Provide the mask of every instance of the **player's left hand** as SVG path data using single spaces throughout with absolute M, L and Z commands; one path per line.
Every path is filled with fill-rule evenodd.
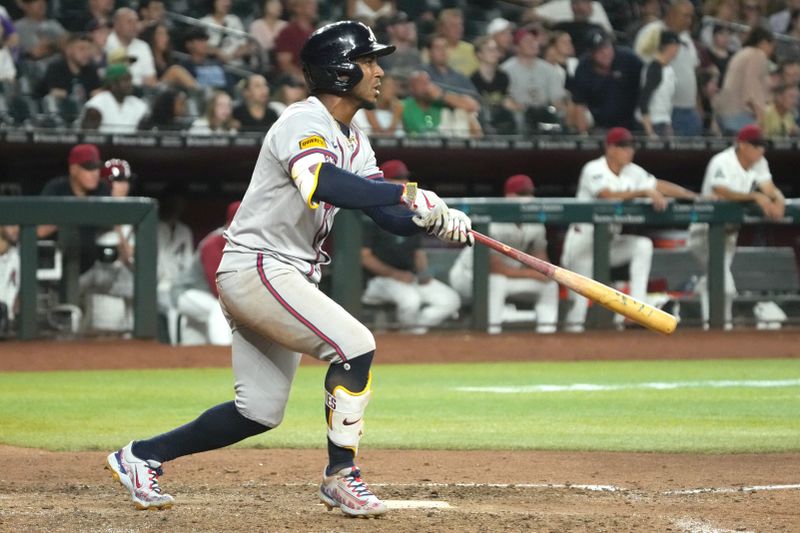
M 474 245 L 474 237 L 471 231 L 471 219 L 462 211 L 455 209 L 449 209 L 446 222 L 441 231 L 435 233 L 428 232 L 445 241 L 466 244 L 470 246 Z

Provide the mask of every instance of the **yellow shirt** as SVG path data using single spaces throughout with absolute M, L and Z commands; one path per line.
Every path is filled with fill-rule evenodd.
M 797 125 L 794 115 L 791 111 L 787 112 L 782 115 L 776 109 L 774 103 L 769 103 L 765 109 L 761 127 L 766 137 L 787 137 L 795 133 Z

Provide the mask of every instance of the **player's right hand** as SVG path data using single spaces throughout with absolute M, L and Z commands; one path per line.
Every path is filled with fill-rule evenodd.
M 419 188 L 415 182 L 410 182 L 405 184 L 404 192 L 401 198 L 401 203 L 414 212 L 413 222 L 424 229 L 431 234 L 438 234 L 444 227 L 447 221 L 448 206 L 442 201 L 440 197 L 431 191 Z

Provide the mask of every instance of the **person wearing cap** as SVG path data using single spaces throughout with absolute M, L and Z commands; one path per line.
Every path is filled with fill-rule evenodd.
M 645 67 L 639 103 L 639 119 L 649 137 L 662 137 L 671 135 L 672 100 L 675 93 L 676 78 L 671 64 L 680 49 L 680 41 L 677 34 L 666 29 L 661 32 L 660 37 L 659 51 L 651 61 Z
M 92 43 L 90 38 L 84 34 L 73 34 L 68 37 L 62 56 L 50 62 L 39 84 L 37 93 L 41 97 L 49 97 L 60 103 L 64 98 L 68 98 L 77 106 L 83 105 L 88 99 L 98 93 L 101 89 L 101 83 L 98 73 L 98 67 L 91 59 Z
M 133 95 L 132 77 L 126 63 L 116 63 L 107 65 L 105 76 L 105 86 L 107 90 L 102 91 L 90 99 L 84 107 L 84 114 L 81 120 L 81 129 L 96 129 L 102 133 L 134 134 L 149 111 L 147 103 L 143 100 Z
M 403 331 L 414 334 L 425 334 L 430 327 L 437 326 L 457 313 L 461 303 L 459 296 L 451 287 L 434 277 L 428 269 L 428 257 L 422 245 L 422 234 L 405 237 L 396 236 L 372 224 L 364 224 L 364 237 L 360 262 L 370 277 L 362 297 L 362 303 L 373 305 L 391 304 L 396 306 L 398 323 Z M 401 184 L 407 183 L 410 173 L 405 163 L 399 160 L 391 160 L 383 163 L 380 168 L 386 181 Z
M 151 49 L 144 41 L 138 38 L 139 32 L 139 19 L 137 13 L 132 9 L 125 6 L 116 10 L 113 19 L 113 30 L 106 41 L 105 52 L 109 55 L 119 49 L 123 49 L 128 57 L 135 58 L 135 62 L 130 65 L 130 72 L 132 77 L 133 85 L 137 87 L 143 86 L 154 87 L 157 83 L 155 64 Z
M 203 28 L 195 27 L 189 27 L 183 35 L 183 43 L 189 57 L 178 62 L 196 81 L 199 86 L 204 88 L 223 89 L 228 87 L 229 81 L 226 73 L 221 63 L 215 58 L 210 57 L 208 33 Z
M 553 333 L 557 330 L 559 290 L 558 284 L 535 270 L 526 266 L 495 251 L 490 251 L 489 260 L 488 321 L 488 334 L 500 334 L 504 322 L 536 321 L 536 332 L 541 333 Z M 524 222 L 526 223 L 491 223 L 488 232 L 491 237 L 540 259 L 549 261 L 545 224 Z M 449 281 L 464 300 L 472 299 L 473 281 L 473 249 L 463 249 L 449 271 Z M 533 181 L 528 175 L 518 174 L 508 177 L 504 184 L 504 196 L 511 199 L 526 200 L 533 198 L 535 189 Z M 535 295 L 537 300 L 533 311 L 519 310 L 513 303 L 506 303 L 509 298 L 530 296 Z
M 227 206 L 225 224 L 208 233 L 199 243 L 186 271 L 174 280 L 170 290 L 173 305 L 179 314 L 187 318 L 187 327 L 199 330 L 200 338 L 195 340 L 187 339 L 189 331 L 185 330 L 181 331 L 181 344 L 197 344 L 230 345 L 232 338 L 231 330 L 221 308 L 216 282 L 216 272 L 220 264 L 226 242 L 223 234 L 230 224 L 240 205 L 241 201 L 234 201 Z M 178 343 L 178 339 L 170 339 L 174 343 Z
M 691 34 L 696 6 L 691 0 L 676 0 L 670 3 L 663 21 L 657 20 L 643 27 L 637 35 L 634 48 L 641 58 L 646 61 L 651 59 L 660 48 L 660 35 L 664 29 L 676 33 L 680 41 L 678 51 L 671 65 L 675 73 L 675 92 L 672 99 L 673 107 L 671 121 L 674 134 L 678 136 L 698 136 L 703 134 L 701 117 L 697 109 L 697 82 L 696 71 L 700 64 L 700 59 Z
M 517 121 L 519 130 L 524 133 L 538 131 L 540 123 L 560 124 L 566 108 L 567 95 L 563 78 L 558 68 L 540 57 L 540 45 L 537 33 L 529 28 L 520 28 L 514 33 L 515 55 L 500 65 L 500 69 L 509 76 L 509 96 L 517 106 L 521 107 L 522 111 L 517 113 Z
M 606 134 L 604 155 L 585 164 L 581 171 L 576 199 L 589 201 L 602 200 L 623 201 L 638 198 L 650 199 L 655 210 L 662 211 L 667 207 L 667 197 L 694 200 L 699 195 L 674 183 L 657 178 L 641 167 L 632 162 L 635 153 L 633 136 L 629 130 L 617 126 Z M 610 225 L 609 261 L 612 268 L 629 264 L 630 296 L 647 302 L 647 288 L 653 253 L 653 243 L 649 237 L 634 235 L 621 235 L 621 225 Z M 570 225 L 565 238 L 561 263 L 566 268 L 588 277 L 593 277 L 593 238 L 594 226 L 590 223 L 576 223 Z M 587 299 L 570 290 L 571 307 L 566 316 L 566 331 L 583 332 L 588 306 Z M 624 316 L 614 315 L 618 325 L 622 325 Z
M 486 35 L 496 43 L 500 56 L 499 62 L 503 62 L 511 57 L 513 53 L 513 37 L 514 25 L 506 19 L 501 17 L 498 17 L 491 20 L 487 26 L 486 31 Z
M 766 140 L 761 129 L 756 125 L 746 125 L 738 132 L 734 145 L 725 149 L 711 158 L 706 168 L 701 192 L 704 196 L 708 196 L 731 202 L 753 202 L 757 204 L 767 220 L 777 221 L 783 218 L 785 207 L 785 200 L 783 194 L 774 184 L 767 160 L 764 156 Z M 732 327 L 732 305 L 736 290 L 731 266 L 735 253 L 739 228 L 729 227 L 726 232 L 724 264 L 725 272 L 725 300 L 724 319 L 726 328 Z M 703 270 L 708 269 L 708 224 L 690 224 L 688 245 Z M 695 290 L 700 292 L 703 321 L 706 328 L 709 315 L 709 299 L 706 279 L 702 278 Z
M 108 184 L 100 180 L 100 169 L 103 163 L 101 159 L 99 149 L 94 144 L 79 144 L 72 147 L 68 157 L 68 175 L 54 178 L 48 181 L 43 188 L 40 194 L 44 196 L 71 197 L 98 197 L 107 196 L 111 193 Z M 97 232 L 96 228 L 82 225 L 79 230 L 80 238 L 80 267 L 82 272 L 88 270 L 96 258 L 94 246 Z M 55 238 L 58 227 L 54 225 L 39 225 L 37 229 L 37 238 Z
M 641 82 L 642 61 L 627 48 L 615 46 L 609 35 L 603 32 L 594 32 L 589 36 L 590 50 L 581 57 L 573 77 L 567 81 L 567 88 L 570 92 L 574 103 L 570 123 L 577 132 L 583 134 L 588 133 L 592 126 L 597 128 L 608 129 L 619 126 L 629 129 L 637 129 L 634 113 L 638 102 Z
M 396 51 L 392 54 L 379 58 L 379 63 L 385 71 L 399 77 L 406 77 L 412 72 L 421 69 L 423 64 L 421 53 L 418 47 L 417 38 L 417 25 L 404 11 L 398 11 L 386 20 L 386 28 L 389 44 L 395 46 Z

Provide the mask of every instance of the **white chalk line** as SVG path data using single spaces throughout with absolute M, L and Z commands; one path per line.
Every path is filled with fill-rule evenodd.
M 600 392 L 626 390 L 670 390 L 686 388 L 775 388 L 800 386 L 800 379 L 786 379 L 784 380 L 719 380 L 633 383 L 611 384 L 576 383 L 568 384 L 547 384 L 516 386 L 468 386 L 456 387 L 452 389 L 461 392 L 470 392 L 504 394 L 532 393 L 573 392 Z
M 756 533 L 749 530 L 736 530 L 719 528 L 706 521 L 694 518 L 685 517 L 673 521 L 674 525 L 686 533 Z
M 800 490 L 800 484 L 785 484 L 783 485 L 762 485 L 742 487 L 708 488 L 704 488 L 677 490 L 662 492 L 665 495 L 688 495 L 708 493 L 716 493 L 721 494 L 728 493 L 751 492 L 790 490 Z

